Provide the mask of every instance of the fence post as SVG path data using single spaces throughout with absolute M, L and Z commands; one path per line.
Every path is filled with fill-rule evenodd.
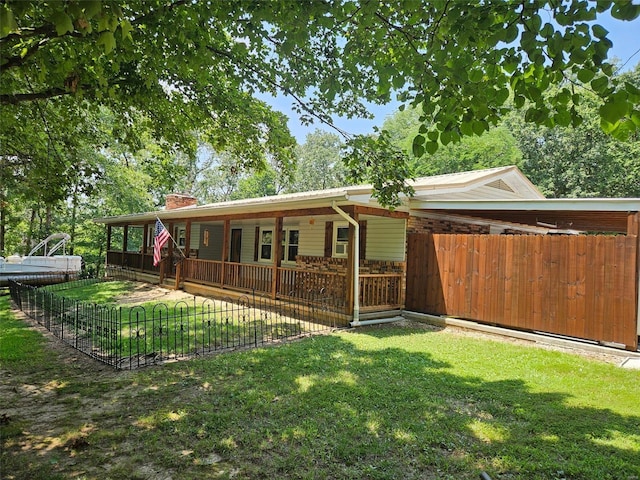
M 118 328 L 119 342 L 118 355 L 116 360 L 118 365 L 122 359 L 123 340 L 123 333 L 122 335 L 123 330 L 122 319 L 122 307 L 120 306 L 117 311 L 118 323 L 117 321 Z M 130 331 L 130 327 L 129 325 L 129 329 Z
M 76 301 L 75 308 L 75 323 L 74 342 L 74 346 L 77 350 L 78 346 L 78 337 L 79 325 L 78 327 L 79 319 L 79 301 Z
M 60 314 L 60 321 L 61 329 L 60 338 L 64 340 L 64 319 L 66 310 L 65 303 L 65 297 L 62 297 L 62 306 Z

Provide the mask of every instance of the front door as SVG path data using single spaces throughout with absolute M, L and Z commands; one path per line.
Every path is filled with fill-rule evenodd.
M 230 260 L 230 262 L 240 263 L 241 257 L 241 249 L 242 229 L 232 229 L 231 232 Z

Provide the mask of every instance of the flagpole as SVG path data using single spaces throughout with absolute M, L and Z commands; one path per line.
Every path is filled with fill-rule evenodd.
M 180 247 L 176 242 L 171 233 L 166 227 L 163 223 L 159 218 L 160 217 L 156 216 L 157 221 L 163 226 L 168 233 L 169 237 L 177 248 L 185 260 L 187 258 Z

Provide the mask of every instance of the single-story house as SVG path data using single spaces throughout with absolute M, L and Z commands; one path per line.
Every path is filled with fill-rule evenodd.
M 251 292 L 282 299 L 329 297 L 345 324 L 392 310 L 407 309 L 433 314 L 455 316 L 529 330 L 539 330 L 637 349 L 640 332 L 638 297 L 640 199 L 546 199 L 516 166 L 511 166 L 419 178 L 411 182 L 416 194 L 393 211 L 378 204 L 370 186 L 354 186 L 200 205 L 189 195 L 168 195 L 164 210 L 96 219 L 107 226 L 107 266 L 131 269 L 143 278 L 167 282 L 192 293 Z M 153 234 L 158 217 L 176 240 L 168 242 L 162 263 L 153 267 Z

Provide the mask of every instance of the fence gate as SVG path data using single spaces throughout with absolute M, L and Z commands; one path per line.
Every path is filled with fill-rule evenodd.
M 631 351 L 638 348 L 638 295 L 637 290 L 638 240 L 635 236 L 579 235 L 474 235 L 449 234 L 408 234 L 406 309 L 419 312 L 460 317 L 514 328 L 558 334 L 620 345 Z

